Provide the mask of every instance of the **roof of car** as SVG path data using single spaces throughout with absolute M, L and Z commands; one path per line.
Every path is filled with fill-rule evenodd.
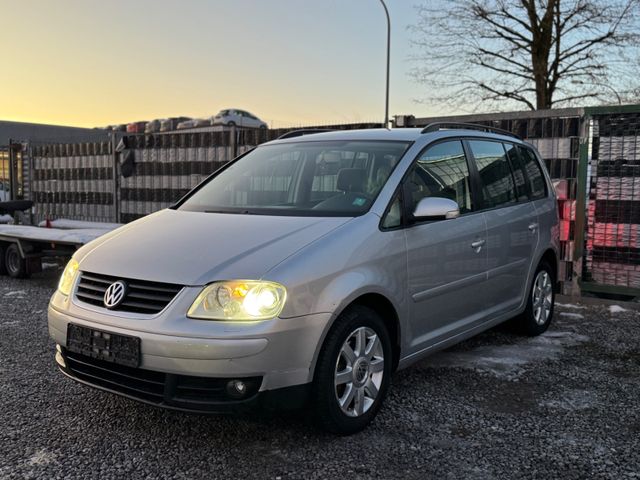
M 494 133 L 462 129 L 449 129 L 436 131 L 427 133 L 422 133 L 422 128 L 398 128 L 388 129 L 380 128 L 378 129 L 342 130 L 329 131 L 320 133 L 313 133 L 273 140 L 268 144 L 277 143 L 293 143 L 311 141 L 339 141 L 352 140 L 403 141 L 412 142 L 422 138 L 432 140 L 439 138 L 464 135 L 465 136 L 474 136 L 521 142 L 516 138 Z

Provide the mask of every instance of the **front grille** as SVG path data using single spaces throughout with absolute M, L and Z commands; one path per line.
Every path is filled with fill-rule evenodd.
M 104 295 L 107 288 L 116 281 L 121 280 L 127 284 L 127 290 L 123 301 L 116 307 L 110 310 L 147 314 L 152 314 L 161 312 L 183 287 L 179 285 L 130 279 L 124 279 L 117 277 L 87 272 L 82 272 L 75 295 L 78 300 L 96 306 L 104 307 Z
M 161 406 L 170 406 L 184 409 L 201 411 L 214 410 L 216 405 L 239 400 L 226 394 L 226 385 L 229 379 L 191 376 L 171 374 L 138 368 L 134 368 L 95 359 L 63 349 L 66 366 L 66 370 L 73 376 L 90 384 Z M 243 401 L 256 395 L 262 381 L 262 377 L 251 377 L 240 379 L 248 386 Z

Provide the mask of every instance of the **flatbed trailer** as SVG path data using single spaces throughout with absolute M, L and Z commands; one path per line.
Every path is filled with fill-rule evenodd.
M 25 278 L 32 274 L 42 271 L 42 257 L 71 257 L 77 249 L 93 240 L 118 227 L 118 224 L 102 224 L 96 223 L 92 225 L 85 222 L 83 226 L 96 228 L 49 228 L 21 225 L 0 225 L 0 274 L 6 274 L 15 278 Z

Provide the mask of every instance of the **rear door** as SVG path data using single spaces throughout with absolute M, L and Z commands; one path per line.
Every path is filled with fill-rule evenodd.
M 461 216 L 455 219 L 410 224 L 406 229 L 408 265 L 408 287 L 411 298 L 410 351 L 415 352 L 434 344 L 468 328 L 484 317 L 483 308 L 486 285 L 487 253 L 484 215 L 476 210 L 467 160 L 461 139 L 444 141 L 428 147 L 418 158 L 408 172 L 403 184 L 403 193 L 406 215 L 409 219 L 420 199 L 431 196 L 450 198 L 458 203 Z
M 482 205 L 487 227 L 487 251 L 488 257 L 487 292 L 484 298 L 484 309 L 492 316 L 514 310 L 521 304 L 526 286 L 526 282 L 538 239 L 538 227 L 536 209 L 530 199 L 520 156 L 515 145 L 499 141 L 480 139 L 469 139 L 468 143 L 469 149 L 473 156 L 478 170 L 482 194 Z

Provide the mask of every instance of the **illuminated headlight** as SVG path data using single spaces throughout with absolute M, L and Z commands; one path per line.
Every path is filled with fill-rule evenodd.
M 248 281 L 240 280 L 234 281 L 216 282 L 205 287 L 195 300 L 188 312 L 188 317 L 200 319 L 215 320 L 228 320 L 247 321 L 271 319 L 277 317 L 283 309 L 286 299 L 286 287 L 274 282 L 260 281 Z
M 67 296 L 71 293 L 71 291 L 79 266 L 78 262 L 72 258 L 66 266 L 61 276 L 58 287 L 59 292 Z

